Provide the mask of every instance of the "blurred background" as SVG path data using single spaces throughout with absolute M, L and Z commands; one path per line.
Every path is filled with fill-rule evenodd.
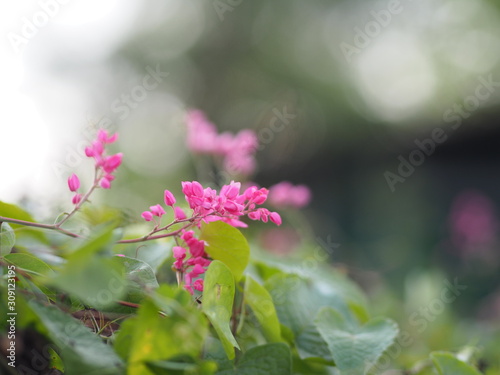
M 445 280 L 457 280 L 468 289 L 436 319 L 438 331 L 426 330 L 419 345 L 433 349 L 455 349 L 471 340 L 492 340 L 499 347 L 500 290 L 499 211 L 500 199 L 500 3 L 492 0 L 351 1 L 259 0 L 130 0 L 122 3 L 116 0 L 43 0 L 1 3 L 0 14 L 3 35 L 0 46 L 2 64 L 0 94 L 3 118 L 0 135 L 0 200 L 26 205 L 41 220 L 67 208 L 71 195 L 64 180 L 75 170 L 90 184 L 92 164 L 81 155 L 99 126 L 121 134 L 116 149 L 124 152 L 124 162 L 112 191 L 99 192 L 100 201 L 114 207 L 126 207 L 132 217 L 161 199 L 162 188 L 179 192 L 179 181 L 196 179 L 196 165 L 185 147 L 185 113 L 188 108 L 201 108 L 222 132 L 252 128 L 259 136 L 258 171 L 252 179 L 265 187 L 286 180 L 310 186 L 314 199 L 301 218 L 314 229 L 314 237 L 339 243 L 331 261 L 340 265 L 376 299 L 379 312 L 393 316 L 405 327 L 409 314 L 438 296 Z M 489 334 L 476 338 L 479 327 Z

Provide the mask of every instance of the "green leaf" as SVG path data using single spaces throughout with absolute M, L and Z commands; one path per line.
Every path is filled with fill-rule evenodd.
M 33 275 L 40 276 L 50 276 L 54 275 L 54 272 L 50 266 L 41 260 L 34 256 L 30 254 L 18 253 L 7 254 L 4 258 L 10 263 L 13 264 L 18 268 L 24 271 Z
M 219 221 L 203 224 L 200 239 L 206 242 L 205 251 L 212 259 L 221 261 L 229 268 L 235 277 L 236 281 L 240 280 L 249 261 L 250 253 L 250 249 L 247 240 L 239 230 L 226 223 Z
M 217 369 L 217 366 L 215 362 L 207 361 L 202 362 L 200 361 L 196 362 L 191 358 L 184 358 L 180 357 L 171 359 L 167 361 L 156 361 L 146 362 L 146 366 L 156 374 L 154 375 L 213 375 Z
M 0 255 L 5 255 L 10 253 L 15 244 L 16 238 L 14 231 L 12 229 L 8 223 L 4 222 L 0 222 Z
M 166 238 L 159 241 L 153 241 L 147 242 L 140 246 L 136 244 L 118 244 L 113 247 L 113 252 L 116 254 L 123 254 L 131 258 L 141 260 L 149 265 L 155 273 L 173 253 L 168 249 L 175 245 L 175 241 L 171 238 Z M 141 235 L 132 236 L 129 238 L 134 238 Z M 127 237 L 123 238 L 127 240 Z
M 124 266 L 114 261 L 114 259 L 99 257 L 94 255 L 80 260 L 80 256 L 69 260 L 60 272 L 58 276 L 51 281 L 53 285 L 71 294 L 80 299 L 87 305 L 101 309 L 111 305 L 125 294 L 127 283 L 124 272 Z
M 244 297 L 246 302 L 251 308 L 262 328 L 263 334 L 269 342 L 278 342 L 282 341 L 281 336 L 280 323 L 271 296 L 265 288 L 250 277 L 246 276 L 245 291 Z
M 159 314 L 158 306 L 151 300 L 145 300 L 139 309 L 137 316 L 126 321 L 125 326 L 118 334 L 116 342 L 117 350 L 121 356 L 126 356 L 129 361 L 129 374 L 153 375 L 157 373 L 148 369 L 148 363 L 154 361 L 165 360 L 177 355 L 184 354 L 197 358 L 200 354 L 207 330 L 206 321 L 202 315 L 195 307 L 185 308 L 177 303 L 179 309 L 166 317 Z
M 6 217 L 14 219 L 32 222 L 36 222 L 31 216 L 31 215 L 16 205 L 10 204 L 0 201 L 0 216 Z M 14 230 L 19 231 L 46 244 L 49 242 L 47 238 L 44 233 L 39 230 L 35 229 L 31 227 L 27 227 L 22 225 L 11 223 L 10 225 Z
M 373 366 L 388 347 L 393 344 L 394 340 L 398 334 L 398 329 L 395 323 L 386 319 L 373 319 L 366 324 L 362 326 L 353 323 L 346 320 L 344 316 L 333 308 L 323 308 L 317 315 L 315 321 L 316 326 L 319 332 L 327 344 L 336 365 L 342 374 L 350 374 L 355 375 L 362 374 Z
M 114 227 L 110 225 L 105 225 L 88 239 L 78 239 L 74 240 L 75 244 L 75 249 L 68 255 L 68 260 L 83 261 L 97 253 L 104 253 L 108 251 L 113 244 L 121 238 L 122 233 L 121 229 L 114 229 Z M 112 255 L 109 250 L 109 255 Z
M 48 332 L 48 337 L 54 342 L 57 347 L 64 364 L 65 372 L 69 374 L 80 375 L 112 375 L 123 374 L 124 367 L 122 361 L 115 353 L 110 346 L 103 343 L 99 336 L 95 335 L 79 321 L 67 314 L 54 307 L 45 306 L 32 301 L 28 303 Z
M 432 360 L 440 375 L 482 375 L 479 371 L 470 365 L 456 358 L 452 353 L 444 352 L 433 352 L 430 356 Z
M 344 300 L 357 317 L 363 321 L 368 320 L 367 304 L 366 297 L 358 286 L 343 273 L 330 265 L 326 265 L 313 255 L 318 251 L 312 248 L 305 256 L 278 258 L 268 253 L 258 253 L 259 261 L 254 263 L 261 277 L 266 281 L 277 274 L 294 274 L 309 280 L 314 284 L 313 288 L 321 291 L 324 296 L 332 295 L 337 296 Z
M 230 329 L 230 321 L 231 317 L 235 291 L 235 286 L 233 273 L 230 270 L 222 261 L 213 260 L 205 273 L 202 309 L 214 327 L 223 345 L 225 351 L 229 359 L 233 359 L 235 355 L 234 347 L 240 348 Z
M 289 328 L 293 333 L 298 352 L 301 358 L 322 358 L 323 361 L 331 362 L 332 360 L 326 344 L 313 324 L 313 319 L 322 307 L 332 307 L 341 312 L 346 320 L 354 324 L 356 320 L 341 295 L 333 294 L 329 289 L 320 290 L 312 280 L 303 278 L 296 275 L 289 275 L 280 273 L 270 278 L 264 285 L 272 297 L 280 322 Z
M 128 301 L 133 302 L 139 302 L 144 297 L 145 291 L 150 291 L 155 289 L 159 286 L 154 272 L 148 264 L 140 260 L 127 257 L 122 257 L 116 256 L 112 258 L 114 262 L 124 266 L 127 282 L 127 289 Z
M 235 369 L 219 371 L 215 374 L 219 375 L 288 375 L 292 374 L 292 362 L 290 349 L 286 344 L 280 343 L 273 343 L 252 348 L 246 352 L 238 363 Z

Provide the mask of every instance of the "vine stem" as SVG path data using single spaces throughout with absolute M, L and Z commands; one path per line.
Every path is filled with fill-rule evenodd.
M 38 228 L 58 231 L 68 236 L 76 238 L 82 238 L 82 236 L 59 227 L 55 224 L 49 225 L 51 224 L 44 224 L 32 222 L 16 219 L 9 218 L 0 216 L 0 222 L 4 222 L 16 224 L 25 226 Z
M 189 219 L 175 221 L 164 227 L 156 230 L 144 236 L 137 238 L 122 240 L 115 242 L 118 244 L 124 244 L 144 242 L 152 240 L 176 236 L 184 230 L 193 225 L 194 217 Z M 16 224 L 25 226 L 38 228 L 57 231 L 68 236 L 75 238 L 86 238 L 80 235 L 64 229 L 58 226 L 58 224 L 44 224 L 9 218 L 0 216 L 0 222 L 4 222 Z M 182 222 L 189 222 L 175 231 L 157 235 L 151 235 L 162 230 L 165 230 L 171 227 L 173 225 Z
M 75 205 L 74 209 L 61 220 L 55 224 L 53 225 L 58 228 L 59 228 L 74 215 L 89 198 L 90 196 L 98 186 L 100 178 L 100 176 L 98 176 L 98 169 L 96 166 L 94 176 L 94 182 L 90 189 L 87 192 L 82 198 L 80 202 L 76 205 Z

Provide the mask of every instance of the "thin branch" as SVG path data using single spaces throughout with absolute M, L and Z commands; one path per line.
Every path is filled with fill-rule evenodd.
M 25 226 L 38 228 L 57 231 L 71 237 L 78 238 L 82 238 L 82 236 L 59 227 L 55 224 L 50 225 L 48 224 L 44 224 L 32 222 L 16 219 L 9 218 L 0 216 L 0 220 L 1 222 L 5 222 L 22 225 Z
M 88 199 L 93 192 L 97 187 L 100 179 L 100 176 L 98 176 L 98 169 L 96 166 L 94 177 L 94 182 L 90 189 L 87 192 L 82 198 L 81 200 L 74 208 L 70 213 L 57 223 L 53 225 L 57 228 L 59 228 L 77 212 Z
M 179 229 L 175 231 L 163 234 L 152 236 L 148 235 L 138 238 L 132 239 L 122 240 L 115 242 L 118 244 L 125 244 L 143 242 L 147 241 L 176 236 L 184 230 L 193 225 L 192 223 L 188 223 Z
M 193 225 L 196 218 L 194 216 L 193 218 L 181 220 L 177 220 L 173 222 L 162 228 L 156 230 L 152 232 L 153 233 L 157 233 L 164 230 L 169 229 L 172 225 L 177 224 L 183 222 L 188 222 L 184 226 L 179 229 L 172 232 L 156 235 L 152 235 L 150 233 L 145 236 L 137 238 L 117 241 L 116 244 L 125 244 L 143 242 L 169 237 L 176 236 L 184 230 Z M 59 227 L 58 224 L 48 225 L 50 224 L 44 224 L 9 218 L 0 216 L 0 222 L 6 222 L 25 226 L 38 228 L 57 231 L 68 236 L 75 238 L 85 238 L 82 236 L 64 229 Z

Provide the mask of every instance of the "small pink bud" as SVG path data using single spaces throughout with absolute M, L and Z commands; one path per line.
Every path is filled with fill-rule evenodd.
M 95 153 L 92 147 L 89 146 L 85 148 L 85 153 L 87 157 L 91 157 L 95 156 Z
M 103 168 L 106 173 L 111 173 L 118 168 L 121 164 L 123 155 L 121 152 L 117 154 L 106 157 L 103 164 Z
M 106 143 L 110 144 L 115 142 L 118 138 L 118 133 L 116 133 L 112 135 L 107 138 Z
M 276 212 L 271 212 L 269 216 L 270 221 L 279 226 L 282 224 L 282 220 L 280 215 Z
M 261 222 L 267 223 L 269 218 L 270 211 L 269 210 L 264 208 L 261 208 L 257 211 L 259 211 L 261 216 L 260 219 L 263 221 Z
M 101 155 L 103 154 L 104 150 L 104 148 L 103 143 L 98 140 L 96 140 L 92 142 L 92 147 L 94 154 L 94 156 Z
M 174 207 L 174 216 L 176 220 L 183 220 L 187 218 L 187 217 L 182 208 L 178 207 Z
M 79 204 L 81 202 L 81 198 L 82 198 L 81 194 L 75 194 L 72 199 L 72 203 L 75 205 Z
M 70 191 L 74 192 L 78 190 L 80 186 L 80 182 L 78 177 L 76 174 L 72 174 L 68 179 L 68 184 Z
M 250 212 L 248 215 L 248 217 L 252 220 L 260 220 L 261 215 L 259 211 L 258 210 L 256 211 Z
M 100 181 L 100 186 L 105 189 L 109 189 L 111 186 L 110 181 L 108 179 L 104 178 L 103 177 Z
M 118 134 L 116 133 L 110 136 L 109 134 L 106 130 L 100 129 L 98 132 L 97 137 L 100 142 L 104 144 L 105 143 L 112 143 L 116 141 L 117 140 Z
M 176 202 L 176 200 L 174 196 L 169 190 L 165 190 L 164 193 L 164 201 L 167 206 L 173 206 Z
M 159 217 L 163 216 L 165 214 L 165 210 L 163 208 L 160 204 L 156 204 L 158 205 L 151 206 L 150 209 L 152 214 Z
M 141 215 L 144 219 L 144 220 L 148 221 L 152 221 L 153 217 L 153 214 L 149 211 L 144 211 Z

